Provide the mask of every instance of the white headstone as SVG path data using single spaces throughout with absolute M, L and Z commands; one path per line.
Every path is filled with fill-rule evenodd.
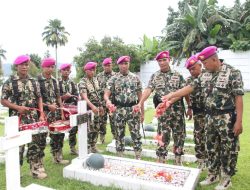
M 31 142 L 32 138 L 32 131 L 28 130 L 23 131 L 19 132 L 18 129 L 18 117 L 16 116 L 12 116 L 14 117 L 9 117 L 5 118 L 5 135 L 4 137 L 0 137 L 0 150 L 3 150 L 5 153 L 5 162 L 6 168 L 5 166 L 6 174 L 6 189 L 9 190 L 14 190 L 25 189 L 27 188 L 22 188 L 20 184 L 20 169 L 19 150 L 19 146 Z M 35 185 L 40 188 L 38 189 L 43 189 L 47 190 L 50 188 L 44 188 L 41 186 Z

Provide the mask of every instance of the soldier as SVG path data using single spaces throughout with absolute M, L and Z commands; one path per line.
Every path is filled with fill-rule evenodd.
M 163 144 L 159 144 L 157 149 L 156 154 L 160 163 L 165 163 L 168 152 L 167 148 L 170 142 L 171 130 L 172 132 L 172 136 L 174 141 L 173 150 L 175 157 L 175 165 L 182 165 L 181 159 L 181 155 L 184 155 L 183 149 L 185 138 L 186 133 L 185 132 L 185 123 L 184 112 L 185 114 L 184 103 L 182 99 L 171 106 L 171 109 L 167 110 L 162 116 L 158 118 L 158 132 L 162 134 L 162 138 Z M 147 87 L 144 91 L 140 103 L 137 105 L 140 107 L 143 105 L 145 100 L 150 96 L 151 92 L 155 90 L 154 101 L 156 107 L 161 101 L 161 96 L 167 93 L 175 91 L 181 88 L 185 85 L 185 81 L 182 75 L 175 71 L 171 71 L 169 64 L 170 60 L 169 51 L 163 51 L 158 53 L 155 59 L 156 59 L 161 69 L 152 75 Z
M 164 101 L 165 101 L 188 94 L 200 86 L 204 92 L 205 98 L 205 104 L 206 114 L 205 118 L 206 138 L 206 143 L 208 158 L 208 175 L 206 179 L 199 184 L 204 185 L 209 185 L 215 183 L 219 180 L 219 176 L 221 173 L 221 178 L 220 182 L 215 189 L 220 190 L 228 189 L 232 185 L 231 178 L 235 174 L 239 148 L 239 136 L 242 132 L 243 129 L 242 124 L 243 100 L 242 96 L 244 95 L 242 77 L 240 71 L 227 64 L 221 62 L 218 57 L 217 52 L 217 48 L 214 46 L 209 46 L 201 51 L 198 55 L 198 59 L 201 60 L 206 70 L 196 79 L 192 83 L 176 92 L 163 97 Z
M 79 87 L 79 91 L 81 98 L 85 100 L 87 103 L 87 108 L 88 110 L 92 110 L 94 114 L 94 119 L 93 121 L 89 121 L 88 126 L 88 148 L 89 152 L 95 153 L 98 152 L 96 145 L 98 137 L 98 133 L 100 129 L 100 117 L 102 117 L 104 112 L 103 106 L 100 95 L 100 89 L 98 81 L 96 77 L 95 78 L 95 74 L 97 63 L 93 62 L 88 62 L 83 68 L 86 74 L 86 77 L 82 78 L 78 86 Z
M 111 112 L 115 111 L 113 116 L 115 127 L 117 128 L 117 132 L 116 149 L 118 156 L 123 156 L 124 148 L 124 144 L 125 128 L 127 122 L 130 132 L 134 147 L 135 155 L 136 159 L 141 159 L 141 147 L 142 141 L 141 143 L 140 126 L 140 112 L 133 111 L 133 108 L 138 102 L 141 98 L 142 88 L 141 83 L 138 77 L 134 74 L 129 71 L 130 61 L 130 56 L 123 56 L 118 59 L 117 63 L 119 67 L 120 72 L 115 75 L 111 77 L 107 84 L 105 91 L 104 98 L 106 102 L 107 107 L 109 108 Z M 114 98 L 113 102 L 109 99 L 112 94 Z M 144 112 L 143 108 L 141 111 Z M 115 108 L 116 110 L 112 109 Z
M 193 118 L 192 117 L 192 113 L 191 113 L 193 110 L 194 129 L 193 133 L 194 135 L 195 151 L 195 155 L 197 159 L 198 163 L 198 168 L 202 169 L 205 167 L 206 161 L 205 137 L 205 114 L 204 95 L 202 94 L 202 90 L 200 86 L 194 90 L 190 95 L 191 107 L 188 107 L 188 110 L 187 115 L 190 115 L 189 119 Z M 186 85 L 190 84 L 194 79 L 198 78 L 202 71 L 202 64 L 195 55 L 189 58 L 186 62 L 185 66 L 189 71 L 191 75 L 192 76 L 188 77 L 186 81 Z
M 64 104 L 77 105 L 78 98 L 78 94 L 76 85 L 73 81 L 69 79 L 69 76 L 71 72 L 71 64 L 67 63 L 60 65 L 61 78 L 59 81 L 59 85 L 61 98 Z M 75 147 L 76 145 L 76 135 L 78 130 L 77 126 L 74 126 L 69 132 L 69 139 L 70 153 L 73 155 L 78 155 L 78 153 Z
M 9 116 L 19 116 L 23 124 L 29 124 L 37 122 L 39 120 L 44 122 L 44 116 L 43 111 L 42 100 L 39 85 L 35 80 L 28 75 L 29 65 L 30 61 L 30 57 L 26 55 L 18 56 L 14 62 L 14 65 L 17 71 L 17 74 L 11 76 L 3 85 L 2 91 L 1 104 L 9 108 Z M 47 177 L 42 160 L 44 156 L 44 151 L 46 144 L 46 140 L 47 132 L 48 131 L 44 130 L 32 135 L 32 141 L 28 145 L 27 160 L 30 165 L 30 169 L 31 173 L 34 178 L 43 179 Z M 20 165 L 23 165 L 23 156 L 25 145 L 20 146 Z M 30 108 L 35 108 L 39 109 L 39 113 L 34 109 Z
M 97 79 L 99 82 L 101 90 L 100 95 L 102 99 L 104 96 L 104 89 L 105 91 L 107 81 L 113 76 L 115 75 L 115 72 L 112 71 L 112 60 L 111 58 L 108 58 L 104 59 L 102 64 L 103 66 L 103 70 L 105 70 L 97 75 Z M 107 118 L 108 114 L 109 114 L 109 118 L 111 130 L 112 136 L 113 134 L 113 139 L 116 139 L 116 135 L 117 133 L 114 124 L 112 116 L 109 112 L 107 108 L 108 107 L 104 107 L 104 114 L 101 121 L 102 121 L 100 124 L 100 129 L 99 134 L 100 132 L 100 140 L 102 145 L 105 141 L 106 129 L 107 122 Z M 112 100 L 112 97 L 111 98 Z M 105 106 L 105 103 L 104 104 Z
M 38 81 L 40 85 L 40 88 L 43 100 L 44 111 L 47 117 L 48 122 L 51 123 L 58 120 L 64 120 L 63 111 L 62 109 L 58 109 L 58 108 L 62 108 L 62 104 L 59 89 L 58 82 L 52 75 L 55 65 L 55 60 L 52 58 L 45 58 L 42 62 L 41 66 L 42 68 L 42 74 L 38 76 Z M 64 138 L 65 134 L 62 132 L 50 131 L 49 135 L 51 139 L 50 141 L 51 151 L 53 158 L 53 162 L 57 164 L 67 164 L 70 162 L 67 160 L 63 160 L 62 151 Z

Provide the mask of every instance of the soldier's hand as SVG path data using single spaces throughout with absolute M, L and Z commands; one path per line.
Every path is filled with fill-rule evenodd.
M 141 105 L 139 104 L 136 105 L 132 107 L 134 113 L 141 112 Z
M 192 109 L 188 108 L 187 113 L 186 111 L 186 116 L 188 119 L 189 120 L 193 119 L 192 118 Z
M 234 130 L 233 128 L 234 134 L 236 136 L 240 135 L 243 131 L 242 122 L 238 122 L 236 121 L 234 125 Z
M 114 105 L 115 104 L 112 104 L 109 100 L 106 104 L 107 108 L 108 108 L 110 113 L 111 113 L 115 112 L 116 108 Z
M 61 113 L 61 118 L 63 121 L 66 120 L 65 117 L 63 113 Z
M 57 105 L 55 104 L 50 104 L 49 106 L 48 104 L 48 108 L 51 112 L 55 112 L 57 108 Z
M 170 101 L 171 100 L 174 93 L 172 92 L 171 92 L 166 95 L 161 97 L 161 99 L 163 102 Z
M 94 114 L 98 114 L 99 110 L 96 106 L 94 106 L 91 108 L 94 113 Z
M 103 116 L 104 115 L 104 111 L 103 107 L 99 107 L 99 112 L 100 116 Z
M 69 99 L 72 95 L 69 93 L 67 93 L 64 95 L 65 99 Z
M 45 116 L 43 112 L 41 113 L 40 114 L 39 121 L 45 121 Z
M 29 107 L 22 106 L 18 106 L 18 107 L 17 111 L 21 114 L 24 114 L 29 111 Z

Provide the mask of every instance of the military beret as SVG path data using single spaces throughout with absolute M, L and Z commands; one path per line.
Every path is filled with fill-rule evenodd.
M 90 62 L 86 63 L 84 67 L 84 71 L 94 69 L 96 68 L 97 64 L 96 62 Z
M 155 58 L 157 60 L 165 58 L 169 58 L 169 51 L 163 51 L 159 53 L 158 53 Z
M 72 65 L 69 63 L 64 63 L 62 64 L 61 64 L 59 69 L 62 70 L 67 69 L 65 68 L 70 68 Z
M 30 61 L 30 56 L 26 55 L 21 55 L 17 57 L 14 62 L 14 65 L 17 65 Z
M 217 53 L 217 47 L 215 46 L 211 46 L 207 47 L 201 51 L 198 55 L 198 59 L 202 61 L 206 60 L 207 59 L 213 55 Z
M 124 62 L 130 62 L 130 57 L 128 56 L 122 56 L 117 60 L 117 64 L 120 64 Z
M 54 63 L 56 62 L 53 58 L 46 58 L 42 60 L 41 68 L 42 67 L 48 67 L 56 64 Z
M 110 58 L 106 58 L 104 59 L 102 64 L 104 65 L 111 64 L 112 63 L 112 59 Z
M 199 61 L 196 55 L 194 55 L 189 58 L 187 60 L 185 64 L 185 67 L 188 69 L 193 66 L 193 65 Z

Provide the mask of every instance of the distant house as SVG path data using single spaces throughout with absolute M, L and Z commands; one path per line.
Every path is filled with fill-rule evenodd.
M 250 91 L 250 51 L 244 52 L 234 52 L 230 50 L 221 50 L 217 53 L 219 54 L 219 58 L 224 59 L 224 62 L 229 64 L 240 70 L 242 74 L 244 85 L 244 86 L 245 91 Z M 159 70 L 158 62 L 154 61 L 149 61 L 149 62 L 142 64 L 141 65 L 140 69 L 140 73 L 139 75 L 142 82 L 144 89 L 147 85 L 151 75 L 155 72 Z M 173 65 L 171 65 L 171 68 L 178 71 L 179 72 L 186 78 L 190 75 L 188 70 L 184 67 L 185 61 L 186 60 L 182 60 L 181 64 L 179 66 Z

